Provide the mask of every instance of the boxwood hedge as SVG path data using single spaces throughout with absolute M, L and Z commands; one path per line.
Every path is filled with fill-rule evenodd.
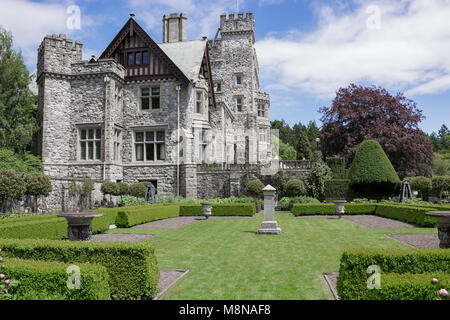
M 7 258 L 7 277 L 19 281 L 19 286 L 11 288 L 10 293 L 16 295 L 18 299 L 28 296 L 32 292 L 38 296 L 56 296 L 61 299 L 74 300 L 110 300 L 109 278 L 107 270 L 104 266 L 80 263 L 75 264 L 80 268 L 80 288 L 71 290 L 67 286 L 67 282 L 69 275 L 66 271 L 70 264 L 60 262 L 48 261 L 25 260 L 14 258 Z
M 310 215 L 331 215 L 335 214 L 335 205 L 332 203 L 324 203 L 320 204 L 294 204 L 293 207 L 292 212 L 295 216 Z M 353 215 L 362 214 L 374 214 L 376 209 L 376 204 L 366 203 L 350 203 L 345 205 L 345 214 Z
M 220 204 L 214 204 L 213 202 L 212 209 L 212 216 L 252 216 L 256 213 L 256 209 L 254 203 L 242 203 Z M 202 205 L 180 205 L 179 216 L 199 216 L 203 215 L 202 209 Z
M 366 289 L 360 298 L 363 300 L 436 300 L 438 296 L 437 291 L 442 288 L 450 288 L 450 274 L 443 272 L 433 272 L 431 273 L 414 274 L 408 273 L 401 274 L 391 273 L 383 274 L 381 278 L 381 287 L 379 290 L 375 289 L 372 290 Z M 434 278 L 439 280 L 438 284 L 432 284 L 430 280 Z
M 159 276 L 158 267 L 154 248 L 149 242 L 129 243 L 108 243 L 74 242 L 56 240 L 20 239 L 0 239 L 0 248 L 4 249 L 5 257 L 11 257 L 44 261 L 56 261 L 73 264 L 86 263 L 99 264 L 106 268 L 109 276 L 109 286 L 112 299 L 121 300 L 150 299 L 156 294 Z
M 406 222 L 418 225 L 424 227 L 434 227 L 438 224 L 436 218 L 427 216 L 424 214 L 431 211 L 436 211 L 436 209 L 424 207 L 417 207 L 397 205 L 388 205 L 378 204 L 376 210 L 376 215 L 389 218 Z
M 381 271 L 381 287 L 383 287 L 384 279 L 384 275 L 389 273 L 402 274 L 410 273 L 414 274 L 433 273 L 444 272 L 448 278 L 450 274 L 450 250 L 434 249 L 383 249 L 360 248 L 356 249 L 346 249 L 341 257 L 339 274 L 337 286 L 339 295 L 342 300 L 358 300 L 366 298 L 376 298 L 376 296 L 368 296 L 367 281 L 369 274 L 366 273 L 368 267 L 372 265 L 377 265 Z M 388 286 L 398 286 L 399 279 L 395 280 L 396 276 L 386 278 Z M 420 286 L 423 285 L 422 281 L 417 280 Z M 438 273 L 436 277 L 443 277 Z
M 145 208 L 135 209 L 130 210 L 122 207 L 123 211 L 119 211 L 116 217 L 115 223 L 118 227 L 122 228 L 126 228 L 148 222 L 158 220 L 176 217 L 179 216 L 179 205 L 155 205 L 151 206 L 146 206 Z

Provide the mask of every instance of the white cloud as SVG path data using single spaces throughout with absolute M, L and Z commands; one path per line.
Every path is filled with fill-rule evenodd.
M 414 94 L 432 93 L 450 89 L 450 0 L 414 0 L 386 1 L 375 2 L 380 9 L 380 29 L 367 28 L 367 21 L 370 16 L 365 10 L 374 2 L 360 1 L 356 10 L 337 13 L 327 6 L 317 7 L 318 29 L 310 33 L 293 30 L 282 36 L 277 32 L 256 43 L 263 83 L 267 83 L 277 79 L 277 85 L 310 94 L 318 98 L 331 98 L 339 87 L 346 86 L 351 82 L 376 84 L 390 88 L 405 90 L 410 89 L 409 93 Z
M 236 0 L 218 0 L 214 1 L 206 0 L 154 0 L 150 1 L 146 0 L 128 0 L 130 6 L 136 10 L 136 17 L 139 22 L 143 22 L 143 27 L 150 30 L 160 29 L 162 34 L 162 18 L 164 14 L 177 13 L 186 13 L 188 18 L 187 29 L 188 39 L 199 39 L 205 35 L 210 37 L 214 36 L 219 26 L 219 16 L 223 13 L 236 10 Z M 245 1 L 240 0 L 241 7 Z
M 258 3 L 259 6 L 271 5 L 275 5 L 279 4 L 284 3 L 284 0 L 259 0 Z

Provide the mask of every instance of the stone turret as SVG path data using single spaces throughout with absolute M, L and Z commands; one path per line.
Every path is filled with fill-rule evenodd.
M 65 34 L 58 35 L 49 35 L 44 38 L 38 50 L 38 66 L 37 77 L 38 79 L 43 72 L 66 74 L 71 74 L 71 64 L 82 60 L 82 42 L 76 41 L 74 46 L 72 40 L 66 38 Z
M 244 18 L 244 13 L 238 13 L 236 18 L 234 14 L 229 14 L 228 19 L 226 14 L 222 14 L 220 17 L 220 24 L 221 32 L 222 36 L 232 33 L 244 33 L 244 32 L 252 34 L 254 40 L 254 34 L 255 22 L 252 13 L 248 12 Z

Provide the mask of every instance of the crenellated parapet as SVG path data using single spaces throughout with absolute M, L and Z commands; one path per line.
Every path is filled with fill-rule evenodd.
M 55 35 L 47 35 L 42 42 L 38 50 L 38 63 L 37 78 L 39 79 L 42 73 L 46 72 L 50 73 L 69 74 L 71 73 L 71 65 L 82 60 L 82 50 L 83 44 L 78 41 L 73 42 L 71 39 L 67 39 L 65 34 Z
M 229 14 L 227 19 L 227 14 L 222 14 L 220 17 L 220 26 L 222 34 L 240 32 L 249 32 L 254 33 L 254 27 L 255 29 L 253 14 L 249 12 L 244 16 L 244 13 L 240 13 L 236 16 L 233 14 Z

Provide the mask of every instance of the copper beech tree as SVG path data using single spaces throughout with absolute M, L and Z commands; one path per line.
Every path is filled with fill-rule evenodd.
M 431 176 L 432 172 L 433 154 L 431 142 L 424 132 L 419 129 L 418 125 L 424 118 L 422 111 L 417 108 L 416 103 L 400 93 L 394 96 L 381 87 L 365 87 L 352 84 L 348 87 L 339 89 L 331 106 L 321 108 L 323 127 L 323 133 L 321 146 L 324 157 L 341 156 L 347 158 L 347 165 L 351 164 L 359 145 L 362 141 L 372 139 L 378 141 L 386 153 L 398 174 L 401 178 L 415 176 Z

